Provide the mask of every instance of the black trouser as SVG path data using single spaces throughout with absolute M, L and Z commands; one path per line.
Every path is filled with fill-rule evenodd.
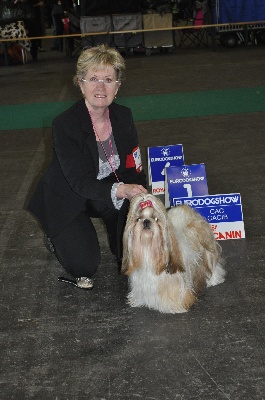
M 54 28 L 54 32 L 56 36 L 59 35 L 63 35 L 64 33 L 64 25 L 62 19 L 64 15 L 65 14 L 53 14 L 52 16 Z M 63 49 L 63 38 L 55 38 L 53 42 L 55 47 L 59 50 L 62 51 Z
M 75 277 L 82 277 L 80 276 L 90 277 L 94 275 L 101 260 L 100 247 L 96 231 L 90 217 L 101 217 L 106 227 L 111 252 L 119 259 L 120 255 L 121 237 L 122 237 L 124 222 L 119 222 L 119 212 L 116 210 L 105 210 L 99 213 L 88 205 L 87 211 L 79 213 L 61 233 L 55 237 L 51 238 L 55 248 L 57 258 L 66 271 L 73 275 Z

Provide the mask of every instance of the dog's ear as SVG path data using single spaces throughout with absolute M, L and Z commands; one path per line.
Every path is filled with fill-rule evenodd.
M 129 272 L 128 272 L 130 268 L 129 264 L 128 263 L 128 259 L 125 260 L 124 256 L 123 255 L 121 269 L 121 274 L 125 275 L 129 275 Z
M 129 275 L 129 271 L 131 267 L 130 264 L 130 250 L 128 247 L 128 234 L 127 236 L 124 232 L 123 239 L 123 252 L 121 269 L 121 273 L 125 275 Z M 126 231 L 126 226 L 125 228 L 125 233 Z
M 133 233 L 134 225 L 133 218 L 131 218 L 131 214 L 129 214 L 128 217 L 123 236 L 123 252 L 121 269 L 121 273 L 128 276 L 141 264 L 140 252 L 135 249 L 141 249 L 140 244 L 134 241 L 134 237 Z
M 129 276 L 133 271 L 133 265 L 131 261 L 131 256 L 129 253 L 127 248 L 124 248 L 123 254 L 121 268 L 121 274 Z
M 185 268 L 183 259 L 178 242 L 176 236 L 174 228 L 170 221 L 169 220 L 167 232 L 168 234 L 168 249 L 169 253 L 168 256 L 167 271 L 171 274 L 178 272 L 182 272 L 181 273 L 185 272 Z

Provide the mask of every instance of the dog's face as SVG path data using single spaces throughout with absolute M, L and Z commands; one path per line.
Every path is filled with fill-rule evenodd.
M 155 240 L 157 243 L 163 240 L 163 231 L 165 224 L 165 217 L 166 215 L 163 211 L 163 206 L 157 207 L 159 202 L 146 198 L 146 195 L 145 198 L 135 198 L 131 205 L 134 210 L 130 217 L 130 221 L 131 233 L 135 238 L 133 239 L 139 238 L 142 246 L 152 246 L 152 242 Z
M 178 246 L 175 238 L 174 229 L 168 218 L 165 207 L 160 200 L 151 194 L 135 196 L 131 201 L 130 208 L 124 233 L 123 246 L 123 253 L 122 272 L 128 275 L 135 269 L 138 269 L 147 264 L 152 264 L 154 269 L 154 273 L 159 274 L 165 271 L 172 273 L 182 269 L 181 257 L 178 251 Z

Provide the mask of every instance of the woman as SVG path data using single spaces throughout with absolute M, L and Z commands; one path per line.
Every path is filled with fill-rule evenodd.
M 83 98 L 53 120 L 53 134 L 54 156 L 46 173 L 39 183 L 27 207 L 39 220 L 47 236 L 53 244 L 57 258 L 66 271 L 73 275 L 75 280 L 70 282 L 83 289 L 91 289 L 94 284 L 92 278 L 100 262 L 100 251 L 98 239 L 90 217 L 101 217 L 107 229 L 110 248 L 119 261 L 121 257 L 121 241 L 130 198 L 140 193 L 146 193 L 146 180 L 141 163 L 137 134 L 130 110 L 112 102 L 119 91 L 125 68 L 124 60 L 117 51 L 104 45 L 84 50 L 78 60 L 74 82 L 81 90 Z

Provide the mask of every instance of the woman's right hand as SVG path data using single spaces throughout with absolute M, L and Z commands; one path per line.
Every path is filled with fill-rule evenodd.
M 121 199 L 122 198 L 126 198 L 130 200 L 136 195 L 143 193 L 146 194 L 147 192 L 147 191 L 142 185 L 132 184 L 120 184 L 117 189 L 116 193 L 116 197 Z

